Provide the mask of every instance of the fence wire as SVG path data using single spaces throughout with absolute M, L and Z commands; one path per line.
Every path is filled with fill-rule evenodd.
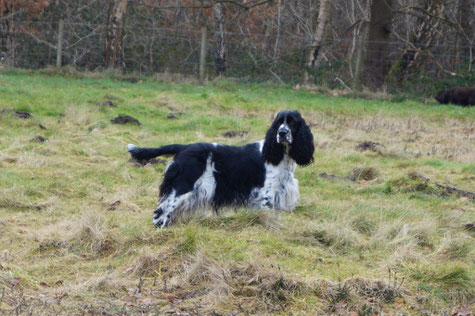
M 312 37 L 287 34 L 269 34 L 238 32 L 225 32 L 226 62 L 226 75 L 252 81 L 276 80 L 291 83 L 300 81 L 306 68 L 306 59 L 311 49 Z M 449 80 L 470 84 L 475 78 L 472 65 L 474 61 L 472 54 L 473 47 L 434 41 L 429 45 L 422 43 L 410 43 L 394 39 L 386 43 L 385 49 L 374 51 L 363 48 L 363 56 L 382 56 L 371 59 L 364 57 L 365 64 L 383 63 L 391 77 L 391 84 L 396 88 L 411 87 L 415 81 L 424 85 L 428 78 L 437 79 L 443 82 Z M 136 72 L 143 74 L 166 72 L 197 76 L 199 72 L 201 37 L 200 30 L 182 28 L 145 26 L 135 23 L 124 27 L 124 61 L 127 72 Z M 31 21 L 17 24 L 17 31 L 13 33 L 15 52 L 14 66 L 22 68 L 37 69 L 56 64 L 56 52 L 58 21 Z M 104 66 L 106 34 L 106 25 L 93 23 L 65 22 L 62 64 L 85 70 L 101 70 Z M 341 38 L 322 38 L 322 59 L 317 68 L 310 70 L 314 82 L 332 87 L 347 81 L 347 87 L 355 80 L 357 47 L 358 38 L 351 34 Z M 207 78 L 215 77 L 215 32 L 208 30 L 206 61 Z M 0 52 L 5 50 L 3 41 L 0 45 Z

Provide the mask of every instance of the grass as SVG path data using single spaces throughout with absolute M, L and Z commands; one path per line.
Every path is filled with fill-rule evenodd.
M 0 313 L 82 314 L 86 305 L 88 312 L 109 314 L 154 312 L 270 314 L 321 313 L 370 315 L 376 313 L 445 313 L 463 305 L 474 308 L 474 231 L 465 225 L 474 220 L 475 202 L 469 198 L 449 193 L 435 186 L 435 182 L 468 191 L 475 191 L 475 108 L 465 108 L 406 100 L 401 102 L 330 97 L 304 90 L 294 91 L 288 87 L 265 84 L 245 85 L 223 80 L 206 85 L 162 82 L 146 78 L 135 84 L 124 81 L 116 75 L 64 73 L 62 77 L 51 73 L 12 70 L 0 74 L 0 109 L 24 110 L 32 114 L 32 119 L 20 119 L 9 113 L 0 116 Z M 316 142 L 315 164 L 296 171 L 300 184 L 301 200 L 296 212 L 276 214 L 243 209 L 189 219 L 171 228 L 156 232 L 151 222 L 165 163 L 138 167 L 130 162 L 125 147 L 130 142 L 143 146 L 156 146 L 170 143 L 213 142 L 240 145 L 261 139 L 276 112 L 288 108 L 299 110 L 311 126 Z M 131 115 L 143 125 L 116 125 L 109 122 L 118 115 Z M 358 151 L 355 146 L 365 141 L 381 143 L 377 151 Z M 227 131 L 247 131 L 232 139 L 222 136 Z M 340 179 L 318 177 L 322 173 L 337 175 Z M 96 105 L 111 100 L 117 107 Z M 173 119 L 166 119 L 170 113 L 180 113 Z

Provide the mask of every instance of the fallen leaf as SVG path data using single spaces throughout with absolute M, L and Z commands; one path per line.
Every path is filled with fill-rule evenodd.
M 40 284 L 38 285 L 45 287 L 49 287 L 49 285 L 45 282 L 40 282 Z
M 396 304 L 398 308 L 401 308 L 404 304 L 404 299 L 402 298 L 398 300 L 394 303 Z

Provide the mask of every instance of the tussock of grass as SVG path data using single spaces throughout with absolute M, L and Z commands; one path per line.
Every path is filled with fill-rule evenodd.
M 472 278 L 470 276 L 470 267 L 456 263 L 441 265 L 417 265 L 410 268 L 409 272 L 411 277 L 413 277 L 417 280 L 419 280 L 419 288 L 426 292 L 445 299 L 452 300 L 457 302 L 464 301 L 468 298 L 473 298 L 474 294 L 475 285 Z
M 441 256 L 446 257 L 452 260 L 459 258 L 473 258 L 475 254 L 472 246 L 473 240 L 470 236 L 465 233 L 458 233 L 454 235 L 450 234 L 446 234 L 441 241 L 437 253 Z
M 176 287 L 181 287 L 187 284 L 193 284 L 201 289 L 199 293 L 199 300 L 213 304 L 233 300 L 242 300 L 248 298 L 257 298 L 257 304 L 260 305 L 272 304 L 287 305 L 296 297 L 308 294 L 312 291 L 312 287 L 303 280 L 298 280 L 293 276 L 287 276 L 277 268 L 271 265 L 264 265 L 251 262 L 238 264 L 234 263 L 220 263 L 213 260 L 204 251 L 200 251 L 195 255 L 188 258 L 185 262 L 183 275 L 174 278 L 171 284 Z
M 305 227 L 297 236 L 303 237 L 303 242 L 307 242 L 311 245 L 320 245 L 326 247 L 328 247 L 334 251 L 344 251 L 356 246 L 361 239 L 360 235 L 353 230 L 351 226 L 346 221 L 342 222 L 330 222 L 325 221 Z
M 213 228 L 223 228 L 229 230 L 235 231 L 239 231 L 247 227 L 256 226 L 261 226 L 270 229 L 279 227 L 280 223 L 280 216 L 274 212 L 268 211 L 259 211 L 239 210 L 234 212 L 232 215 L 226 214 L 222 216 L 216 216 L 205 218 L 200 220 L 200 222 L 208 227 Z
M 35 236 L 35 240 L 39 241 L 38 250 L 43 251 L 50 249 L 55 249 L 66 248 L 85 257 L 92 259 L 113 254 L 117 249 L 120 242 L 118 236 L 111 226 L 110 222 L 107 218 L 92 211 L 85 211 L 81 216 L 74 218 L 70 221 L 66 220 L 41 229 L 39 233 Z
M 358 181 L 362 180 L 369 181 L 374 180 L 378 176 L 378 172 L 375 168 L 371 167 L 367 167 L 359 168 L 360 167 L 353 169 L 349 175 L 348 178 L 353 181 Z

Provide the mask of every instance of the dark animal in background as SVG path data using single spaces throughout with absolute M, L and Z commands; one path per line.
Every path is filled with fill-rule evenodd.
M 204 209 L 212 209 L 216 211 L 222 207 L 248 206 L 256 209 L 279 210 L 293 210 L 297 205 L 299 198 L 298 180 L 293 176 L 297 165 L 309 165 L 313 160 L 314 146 L 312 132 L 299 112 L 286 110 L 279 113 L 266 134 L 265 140 L 238 147 L 211 143 L 196 143 L 187 145 L 177 144 L 154 148 L 140 148 L 130 143 L 127 148 L 133 158 L 140 160 L 150 159 L 162 155 L 174 155 L 174 159 L 167 166 L 160 189 L 159 201 L 153 217 L 153 224 L 157 227 L 162 228 L 171 224 L 179 218 Z
M 467 106 L 475 105 L 475 87 L 458 87 L 451 89 L 440 91 L 435 98 L 439 103 L 443 104 L 447 104 L 449 103 L 458 105 Z

